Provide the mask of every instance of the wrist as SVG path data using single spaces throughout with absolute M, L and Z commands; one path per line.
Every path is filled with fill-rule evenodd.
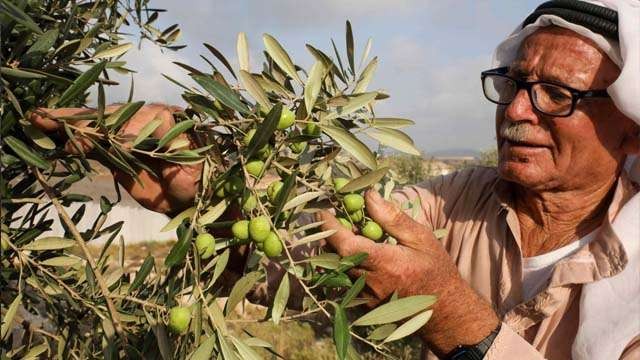
M 432 318 L 424 329 L 422 339 L 434 353 L 440 356 L 450 353 L 453 349 L 460 345 L 475 345 L 491 334 L 500 324 L 499 318 L 488 302 L 482 298 L 460 278 L 440 293 L 437 301 L 433 308 L 434 312 Z

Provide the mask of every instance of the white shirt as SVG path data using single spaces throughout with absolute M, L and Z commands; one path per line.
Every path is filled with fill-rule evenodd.
M 523 258 L 523 269 L 522 273 L 523 279 L 523 295 L 524 301 L 530 300 L 542 290 L 547 284 L 552 274 L 555 264 L 561 260 L 572 255 L 582 247 L 586 245 L 593 240 L 599 228 L 580 239 L 572 242 L 567 245 L 550 252 L 537 256 Z

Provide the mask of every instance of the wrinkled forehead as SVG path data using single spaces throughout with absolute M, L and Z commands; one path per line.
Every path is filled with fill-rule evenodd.
M 514 61 L 510 65 L 512 72 L 536 79 L 560 82 L 579 89 L 584 89 L 596 87 L 605 88 L 615 81 L 619 74 L 619 69 L 599 47 L 594 41 L 568 29 L 556 26 L 546 26 L 538 29 L 526 37 L 521 43 Z

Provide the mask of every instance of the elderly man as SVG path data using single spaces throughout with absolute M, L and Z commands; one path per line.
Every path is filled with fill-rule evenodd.
M 487 99 L 497 104 L 496 123 L 499 159 L 498 169 L 472 168 L 396 192 L 396 203 L 421 204 L 417 219 L 406 215 L 397 204 L 385 201 L 375 192 L 367 192 L 366 201 L 370 216 L 398 241 L 398 245 L 377 244 L 342 227 L 330 213 L 320 213 L 325 228 L 338 230 L 328 241 L 342 256 L 364 251 L 370 256 L 352 275 L 367 273 L 367 291 L 374 301 L 386 299 L 396 290 L 400 296 L 438 294 L 433 316 L 421 334 L 432 355 L 453 359 L 640 359 L 640 258 L 640 197 L 637 186 L 623 167 L 628 157 L 640 153 L 640 112 L 638 88 L 640 83 L 640 4 L 632 0 L 607 1 L 607 9 L 581 1 L 553 1 L 540 7 L 497 49 L 494 69 L 482 73 L 483 90 Z M 157 163 L 164 177 L 158 180 L 143 172 L 144 187 L 122 174 L 116 174 L 121 182 L 142 205 L 161 212 L 175 211 L 192 202 L 200 168 Z M 143 108 L 123 130 L 134 135 L 150 118 L 164 118 L 167 130 L 173 120 L 169 107 L 155 106 Z M 32 120 L 43 127 L 55 127 L 54 122 L 35 114 Z M 445 228 L 449 233 L 438 241 L 430 230 Z M 77 113 L 83 110 L 61 109 L 55 115 Z

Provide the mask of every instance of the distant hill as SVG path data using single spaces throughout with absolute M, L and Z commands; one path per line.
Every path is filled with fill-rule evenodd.
M 425 153 L 425 157 L 437 157 L 435 158 L 442 157 L 474 157 L 478 158 L 480 155 L 480 150 L 461 148 L 451 148 L 453 149 L 448 149 L 433 151 Z

